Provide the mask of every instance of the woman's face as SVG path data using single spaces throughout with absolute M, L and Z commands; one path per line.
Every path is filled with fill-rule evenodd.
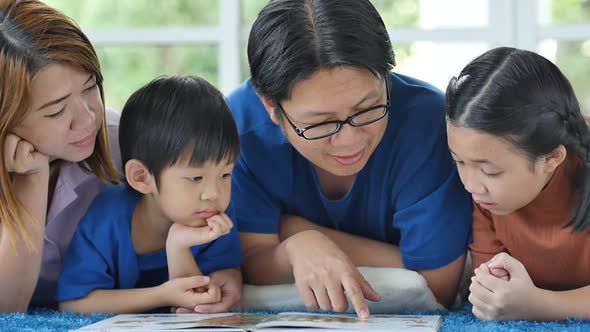
M 54 63 L 48 65 L 40 70 L 32 80 L 32 106 L 22 123 L 14 129 L 13 133 L 34 146 L 36 150 L 48 156 L 52 160 L 59 159 L 74 162 L 83 161 L 93 153 L 97 135 L 102 125 L 104 108 L 95 77 L 87 72 L 59 63 Z
M 321 70 L 308 79 L 301 81 L 294 85 L 290 99 L 281 103 L 283 110 L 298 128 L 303 128 L 326 121 L 343 120 L 358 112 L 387 102 L 386 84 L 368 71 L 344 67 L 328 70 Z M 361 171 L 381 140 L 387 127 L 388 117 L 386 116 L 375 122 L 364 126 L 354 127 L 346 123 L 335 135 L 315 140 L 307 140 L 297 135 L 284 117 L 281 124 L 287 138 L 296 150 L 313 164 L 327 172 L 337 176 L 349 176 L 354 175 Z M 268 112 L 275 123 L 280 124 L 274 113 L 275 105 L 263 100 Z

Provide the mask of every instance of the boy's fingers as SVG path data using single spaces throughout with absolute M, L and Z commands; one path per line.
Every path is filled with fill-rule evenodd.
M 210 280 L 211 279 L 207 276 L 194 276 L 190 277 L 184 278 L 187 286 L 186 289 L 193 289 L 206 286 L 209 284 Z
M 177 307 L 175 311 L 174 309 L 174 313 L 178 314 L 189 313 L 193 313 L 194 311 L 184 308 L 180 307 L 178 309 Z
M 196 312 L 205 314 L 208 313 L 225 312 L 230 310 L 235 301 L 235 296 L 227 295 L 224 297 L 222 297 L 220 302 L 212 304 L 205 304 L 197 305 L 194 310 Z

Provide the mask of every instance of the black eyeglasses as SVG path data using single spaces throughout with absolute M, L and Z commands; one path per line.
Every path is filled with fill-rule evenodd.
M 348 124 L 354 127 L 359 127 L 371 124 L 380 120 L 385 117 L 388 112 L 390 104 L 389 78 L 386 74 L 385 78 L 386 94 L 386 104 L 378 105 L 358 112 L 352 115 L 345 120 L 341 121 L 338 120 L 322 122 L 317 124 L 311 125 L 301 129 L 294 124 L 280 103 L 277 103 L 277 107 L 283 114 L 297 135 L 308 140 L 315 140 L 325 138 L 335 134 L 341 129 L 344 124 Z

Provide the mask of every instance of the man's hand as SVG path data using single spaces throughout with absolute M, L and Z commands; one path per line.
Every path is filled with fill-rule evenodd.
M 307 307 L 311 309 L 333 310 L 339 312 L 346 311 L 348 307 L 347 294 L 359 318 L 369 318 L 369 310 L 365 300 L 379 301 L 380 297 L 371 287 L 343 251 L 327 237 L 318 231 L 311 230 L 298 233 L 287 239 L 287 251 L 292 264 L 295 283 Z

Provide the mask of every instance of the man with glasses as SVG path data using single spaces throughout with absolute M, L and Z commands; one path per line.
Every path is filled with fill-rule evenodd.
M 311 308 L 340 311 L 347 310 L 347 295 L 359 317 L 367 317 L 369 312 L 366 300 L 376 301 L 380 298 L 357 270 L 357 266 L 394 267 L 415 270 L 423 276 L 441 304 L 449 305 L 455 297 L 470 236 L 471 216 L 471 200 L 461 185 L 447 148 L 442 93 L 430 85 L 412 78 L 390 72 L 395 62 L 388 34 L 378 13 L 368 0 L 273 0 L 261 11 L 251 30 L 248 46 L 248 56 L 252 77 L 227 98 L 240 130 L 242 153 L 234 170 L 230 213 L 240 232 L 244 257 L 243 271 L 246 283 L 263 285 L 295 282 L 306 305 Z
M 284 116 L 297 135 L 308 140 L 313 140 L 325 138 L 336 134 L 344 124 L 348 124 L 354 127 L 359 127 L 371 124 L 385 117 L 390 106 L 390 94 L 388 86 L 389 80 L 385 79 L 384 83 L 387 88 L 386 91 L 386 103 L 381 105 L 373 106 L 355 113 L 343 121 L 336 120 L 317 123 L 306 127 L 302 129 L 298 128 L 289 117 L 279 102 L 276 103 L 278 109 Z

